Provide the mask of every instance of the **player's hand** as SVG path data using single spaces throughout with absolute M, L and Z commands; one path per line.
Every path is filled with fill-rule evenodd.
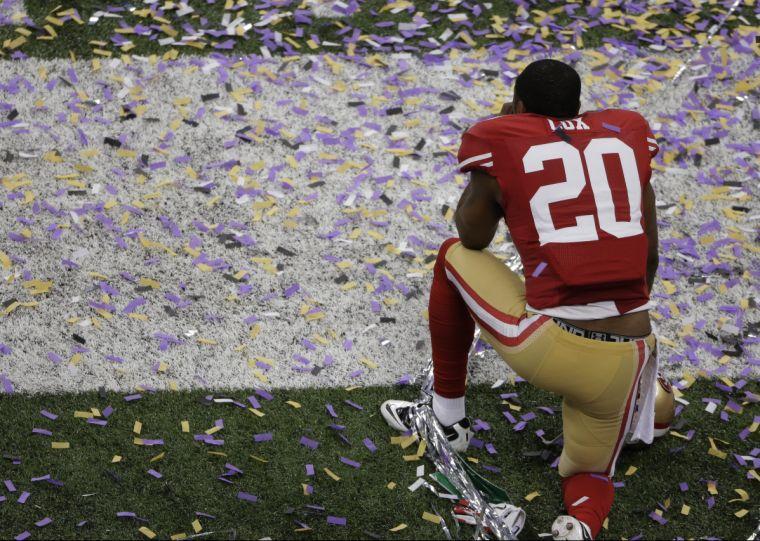
M 502 109 L 501 107 L 500 115 L 507 115 L 514 114 L 514 103 L 512 102 L 508 102 L 503 104 Z

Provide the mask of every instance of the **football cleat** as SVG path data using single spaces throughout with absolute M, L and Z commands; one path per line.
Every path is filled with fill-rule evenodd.
M 569 541 L 581 541 L 593 539 L 591 535 L 589 527 L 584 523 L 576 518 L 568 515 L 561 515 L 553 522 L 551 533 L 554 540 Z
M 381 406 L 381 414 L 391 428 L 403 432 L 413 430 L 413 424 L 410 418 L 411 408 L 415 406 L 413 402 L 398 400 L 387 400 Z M 465 451 L 469 444 L 472 433 L 469 419 L 465 417 L 460 421 L 449 426 L 442 426 L 443 431 L 452 449 L 456 452 L 461 452 Z
M 675 415 L 675 397 L 670 382 L 659 373 L 656 382 L 655 407 L 654 430 L 654 437 L 660 437 L 668 434 L 671 425 Z

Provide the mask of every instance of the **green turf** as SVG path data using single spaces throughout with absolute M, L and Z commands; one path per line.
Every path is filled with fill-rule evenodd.
M 229 404 L 204 404 L 204 392 L 146 394 L 139 402 L 124 402 L 123 395 L 90 393 L 76 395 L 0 396 L 0 453 L 0 494 L 9 498 L 0 505 L 0 538 L 11 538 L 28 529 L 35 538 L 139 538 L 138 528 L 143 524 L 163 538 L 181 531 L 190 534 L 195 511 L 213 514 L 217 519 L 200 518 L 205 532 L 216 532 L 213 538 L 229 538 L 233 529 L 237 538 L 366 538 L 376 535 L 385 538 L 442 538 L 440 528 L 422 519 L 423 511 L 442 513 L 451 527 L 448 504 L 421 489 L 413 494 L 406 489 L 415 479 L 417 466 L 428 462 L 405 462 L 401 456 L 414 453 L 414 446 L 404 450 L 389 444 L 391 434 L 376 410 L 386 397 L 414 397 L 414 390 L 407 388 L 326 389 L 277 392 L 273 401 L 261 400 L 264 418 Z M 626 482 L 617 492 L 606 538 L 643 534 L 646 538 L 701 537 L 746 538 L 758 522 L 756 481 L 746 480 L 747 470 L 736 465 L 731 453 L 747 455 L 759 440 L 740 442 L 736 435 L 751 423 L 759 408 L 747 405 L 741 414 L 730 413 L 728 423 L 704 412 L 701 397 L 719 397 L 721 393 L 704 381 L 684 392 L 692 405 L 685 409 L 678 432 L 696 431 L 689 442 L 670 436 L 650 448 L 625 450 L 619 462 L 617 480 Z M 556 399 L 521 383 L 517 389 L 476 387 L 469 392 L 469 414 L 491 424 L 490 432 L 478 432 L 478 437 L 495 445 L 499 453 L 491 457 L 484 449 L 469 452 L 485 476 L 506 488 L 527 512 L 526 539 L 545 531 L 561 508 L 556 472 L 547 467 L 560 449 L 544 445 L 533 433 L 542 428 L 550 439 L 560 432 L 559 414 L 549 415 L 536 408 L 542 406 L 559 407 Z M 523 432 L 515 432 L 504 418 L 499 393 L 518 391 L 523 414 L 532 411 L 538 415 Z M 74 417 L 74 410 L 104 409 L 111 404 L 115 409 L 104 428 Z M 216 419 L 224 419 L 224 429 L 213 435 L 225 444 L 216 448 L 194 441 L 193 436 L 213 426 Z M 143 422 L 141 438 L 163 438 L 165 445 L 150 447 L 133 444 L 135 420 Z M 668 524 L 661 527 L 647 515 L 669 499 Z M 709 436 L 729 443 L 717 445 L 729 454 L 725 461 L 707 454 Z M 245 471 L 228 485 L 218 479 L 228 462 Z M 707 510 L 707 480 L 716 480 L 715 507 Z M 62 488 L 29 479 L 48 474 L 65 484 Z M 348 517 L 346 527 L 327 525 L 326 515 Z M 252 504 L 235 498 L 239 490 L 255 494 L 260 500 Z M 119 511 L 132 511 L 148 522 L 115 518 Z M 304 435 L 321 443 L 315 451 L 298 444 Z M 751 496 L 750 502 L 728 502 L 739 497 L 733 489 L 745 489 Z M 272 431 L 271 442 L 253 443 L 252 435 Z M 50 441 L 69 441 L 71 449 L 53 450 Z M 341 455 L 361 463 L 359 470 L 339 462 Z M 53 430 L 53 437 L 31 434 L 34 427 Z M 61 415 L 55 422 L 40 415 L 42 408 Z M 55 522 L 40 529 L 33 524 L 48 515 Z M 372 454 L 361 441 L 369 436 L 378 449 Z M 11 478 L 18 490 L 10 494 L 1 483 Z M 18 495 L 25 490 L 32 493 L 25 505 L 17 503 Z M 295 519 L 309 525 L 313 530 L 297 533 Z M 302 482 L 315 486 L 312 496 L 303 496 Z M 305 504 L 323 505 L 326 512 L 309 512 Z M 335 482 L 322 471 L 326 466 L 342 478 Z M 403 521 L 409 527 L 395 534 L 387 531 Z M 327 414 L 326 404 L 332 404 L 340 418 L 333 419 Z M 316 477 L 305 476 L 306 463 L 315 465 Z M 692 507 L 689 517 L 679 515 L 683 502 Z M 524 455 L 548 450 L 548 460 Z M 361 412 L 343 402 L 347 398 L 365 407 Z M 741 520 L 732 514 L 742 508 L 752 511 Z M 180 421 L 189 420 L 191 433 L 182 433 Z M 146 473 L 151 467 L 164 475 L 157 480 Z M 536 490 L 541 494 L 529 503 L 522 498 Z M 230 394 L 242 402 L 250 393 L 236 392 Z M 501 467 L 501 473 L 488 472 L 483 465 Z M 689 482 L 688 492 L 680 492 L 678 482 Z M 624 475 L 631 464 L 639 469 L 631 476 Z M 299 410 L 285 403 L 288 399 L 302 404 Z M 339 432 L 329 427 L 332 422 L 346 427 Z M 164 452 L 164 459 L 151 463 L 150 458 Z M 349 438 L 350 446 L 337 437 L 338 432 Z M 391 480 L 399 485 L 392 491 L 385 487 Z M 124 458 L 119 464 L 110 463 L 116 454 Z M 267 464 L 251 458 L 251 454 L 267 459 Z M 19 457 L 22 463 L 13 466 L 11 457 Z
M 36 39 L 47 34 L 45 30 L 37 30 L 20 49 L 25 54 L 42 58 L 68 57 L 71 51 L 79 57 L 92 57 L 94 48 L 106 49 L 118 56 L 122 52 L 108 40 L 117 26 L 117 19 L 102 18 L 96 25 L 81 25 L 69 20 L 61 27 L 53 26 L 59 37 L 49 41 Z M 418 11 L 424 13 L 430 26 L 413 37 L 405 39 L 404 45 L 410 45 L 422 52 L 431 50 L 420 46 L 421 42 L 440 35 L 449 28 L 456 33 L 469 28 L 449 22 L 445 14 L 427 12 L 432 2 L 416 3 L 414 9 L 395 14 L 379 10 L 388 3 L 383 0 L 368 0 L 361 3 L 361 9 L 342 22 L 368 36 L 399 36 L 397 26 L 383 27 L 374 26 L 381 21 L 410 22 Z M 296 31 L 297 26 L 304 30 L 304 37 L 295 39 L 302 46 L 296 52 L 341 52 L 344 36 L 338 34 L 342 24 L 331 19 L 314 18 L 310 25 L 296 25 L 291 17 L 270 27 L 286 36 Z M 477 46 L 497 44 L 511 38 L 494 37 L 491 17 L 496 14 L 508 22 L 513 21 L 516 9 L 514 2 L 494 1 L 492 9 L 483 11 L 478 17 L 469 12 L 469 19 L 472 23 L 469 33 Z M 126 4 L 115 0 L 106 3 L 95 0 L 61 0 L 55 3 L 44 0 L 26 0 L 27 14 L 40 26 L 47 24 L 44 19 L 52 13 L 71 7 L 76 7 L 86 24 L 90 15 L 104 6 Z M 636 42 L 637 38 L 633 29 L 638 26 L 628 16 L 638 14 L 632 8 L 622 20 L 602 21 L 599 25 L 584 29 L 583 33 L 584 47 L 598 47 L 607 37 Z M 212 4 L 198 0 L 190 2 L 197 14 L 177 18 L 171 10 L 165 16 L 182 33 L 181 25 L 188 22 L 198 29 L 201 17 L 217 23 L 223 15 L 224 0 Z M 230 51 L 221 51 L 210 46 L 203 49 L 179 47 L 180 53 L 201 54 L 220 52 L 227 54 L 259 54 L 262 42 L 254 31 L 250 31 L 247 38 L 236 38 L 236 46 Z M 654 32 L 664 28 L 672 28 L 683 21 L 684 13 L 672 11 L 665 6 L 652 7 L 658 11 L 648 19 L 659 26 L 647 31 L 646 37 L 655 37 Z M 137 45 L 129 54 L 162 54 L 170 48 L 142 36 L 126 35 Z M 742 15 L 749 24 L 757 23 L 757 18 L 748 2 L 727 21 L 726 28 L 733 28 L 744 23 L 737 16 Z M 705 3 L 699 9 L 699 20 L 713 22 L 721 15 L 723 8 Z M 233 13 L 233 18 L 239 14 L 252 24 L 262 19 L 262 12 L 254 9 L 255 2 L 249 2 L 249 6 Z M 321 40 L 341 43 L 340 47 L 326 46 L 311 50 L 305 42 L 313 34 Z M 123 20 L 130 26 L 140 23 L 144 25 L 161 23 L 127 13 Z M 536 0 L 534 9 L 548 11 L 558 8 L 558 3 L 548 0 Z M 19 36 L 13 27 L 0 27 L 0 43 Z M 576 15 L 599 23 L 600 17 L 595 13 L 589 15 L 584 3 L 575 11 Z M 556 23 L 564 28 L 574 21 L 567 14 L 561 12 L 554 15 Z M 547 43 L 558 45 L 554 28 L 546 38 Z M 356 51 L 373 52 L 373 48 L 362 42 Z M 298 2 L 293 2 L 279 11 L 292 10 L 298 6 Z M 700 31 L 692 27 L 685 27 L 685 34 L 694 34 Z M 109 41 L 107 46 L 92 45 L 90 41 Z M 488 30 L 489 35 L 477 35 L 477 30 Z M 208 37 L 211 43 L 228 39 Z

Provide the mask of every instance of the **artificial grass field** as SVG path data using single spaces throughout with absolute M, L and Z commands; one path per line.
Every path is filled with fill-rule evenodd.
M 132 6 L 130 1 L 65 0 L 50 2 L 43 0 L 26 0 L 25 5 L 28 16 L 41 28 L 51 24 L 57 36 L 50 41 L 48 30 L 40 30 L 17 49 L 36 58 L 55 58 L 75 56 L 79 58 L 98 57 L 95 49 L 105 50 L 119 56 L 121 50 L 108 40 L 122 20 L 129 25 L 164 23 L 123 11 L 123 19 L 102 18 L 94 25 L 85 24 L 92 14 L 109 6 Z M 286 42 L 278 52 L 293 54 L 328 52 L 341 53 L 346 26 L 357 29 L 364 37 L 398 35 L 397 23 L 410 23 L 415 16 L 433 5 L 448 8 L 458 3 L 424 2 L 414 5 L 400 1 L 394 4 L 407 7 L 396 13 L 386 7 L 389 3 L 382 0 L 367 0 L 347 21 L 313 16 L 309 25 L 296 25 L 292 17 L 285 16 L 267 25 L 295 42 Z M 655 14 L 642 20 L 638 9 L 608 14 L 603 21 L 595 11 L 587 16 L 598 24 L 584 30 L 580 41 L 572 40 L 571 44 L 578 47 L 598 47 L 607 38 L 636 41 L 638 32 L 650 38 L 658 35 L 675 36 L 700 34 L 705 28 L 697 29 L 685 16 L 692 13 L 697 21 L 718 21 L 724 12 L 724 8 L 710 1 L 690 6 L 684 4 L 675 9 L 661 2 L 653 6 Z M 493 1 L 490 9 L 484 9 L 480 15 L 469 14 L 470 30 L 486 31 L 467 33 L 473 46 L 494 45 L 514 38 L 494 33 L 495 16 L 508 25 L 519 14 L 528 16 L 527 10 L 520 11 L 516 3 L 508 1 Z M 204 19 L 217 24 L 225 12 L 244 17 L 254 24 L 275 9 L 256 9 L 255 2 L 234 11 L 223 10 L 225 3 L 220 0 L 214 3 L 197 1 L 189 3 L 195 11 L 190 20 Z M 195 55 L 218 53 L 235 55 L 260 54 L 261 40 L 255 29 L 243 39 L 237 39 L 231 49 L 217 49 L 212 45 L 230 38 L 225 36 L 213 39 L 204 47 L 178 47 L 181 53 Z M 556 24 L 546 36 L 547 43 L 559 44 L 557 37 L 563 26 L 571 27 L 573 20 L 561 4 L 548 0 L 532 1 L 531 17 L 538 22 L 546 12 L 556 18 Z M 419 45 L 453 27 L 455 34 L 465 27 L 457 27 L 445 16 L 439 14 L 430 18 L 428 27 L 404 39 L 403 45 L 411 45 L 421 52 L 430 51 L 431 45 Z M 742 25 L 756 25 L 757 19 L 752 2 L 745 0 L 725 22 L 726 30 Z M 168 48 L 141 35 L 127 34 L 135 48 L 121 51 L 140 55 L 163 54 Z M 45 19 L 72 8 L 77 9 L 85 25 L 71 21 L 59 26 Z M 20 37 L 13 26 L 0 27 L 0 43 Z M 375 47 L 362 40 L 356 51 L 368 53 L 393 50 L 391 46 Z M 573 16 L 583 18 L 589 6 L 582 2 L 574 2 Z M 379 18 L 372 14 L 372 10 L 382 14 L 381 21 L 394 23 L 389 26 L 376 26 Z M 293 4 L 308 14 L 308 2 Z M 171 8 L 166 14 L 168 22 L 175 22 Z M 324 41 L 341 44 L 341 47 L 322 45 Z M 295 35 L 299 27 L 308 29 L 303 35 Z M 307 43 L 314 35 L 319 39 L 312 45 Z M 469 45 L 460 38 L 455 40 L 462 46 Z M 283 10 L 293 8 L 286 3 L 281 3 Z
M 0 539 L 13 538 L 28 530 L 33 538 L 129 539 L 197 533 L 215 538 L 444 538 L 441 527 L 423 519 L 423 513 L 440 514 L 457 537 L 467 537 L 473 530 L 464 528 L 458 534 L 450 516 L 450 504 L 422 488 L 409 492 L 419 466 L 432 471 L 427 460 L 404 461 L 417 447 L 402 448 L 389 444 L 392 434 L 378 414 L 378 405 L 387 398 L 414 398 L 418 392 L 412 387 L 374 387 L 354 389 L 275 390 L 271 401 L 258 397 L 264 417 L 230 404 L 207 403 L 208 391 L 144 394 L 139 401 L 126 402 L 123 394 L 0 395 Z M 677 420 L 677 435 L 668 436 L 651 447 L 626 449 L 618 463 L 616 500 L 603 538 L 718 537 L 745 540 L 760 521 L 757 502 L 758 473 L 737 458 L 756 465 L 760 449 L 757 381 L 728 393 L 715 387 L 716 382 L 701 380 L 682 392 L 690 403 Z M 522 538 L 536 538 L 562 510 L 557 473 L 549 467 L 561 448 L 544 444 L 535 432 L 542 429 L 548 441 L 560 433 L 559 400 L 522 383 L 516 388 L 479 386 L 469 390 L 469 414 L 490 424 L 491 430 L 477 433 L 477 438 L 494 444 L 498 454 L 474 448 L 467 454 L 486 477 L 507 488 L 529 517 Z M 119 20 L 103 18 L 98 24 L 52 23 L 58 37 L 44 41 L 47 31 L 34 29 L 26 43 L 14 49 L 0 49 L 2 59 L 18 51 L 36 58 L 103 57 L 96 49 L 119 55 L 161 55 L 173 49 L 183 54 L 259 54 L 262 41 L 253 31 L 230 50 L 215 49 L 212 44 L 227 38 L 209 38 L 206 48 L 160 46 L 157 41 L 129 34 L 135 47 L 125 51 L 109 42 Z M 632 17 L 620 17 L 583 31 L 583 47 L 599 46 L 607 38 L 636 41 L 635 29 L 650 36 L 681 24 L 681 13 L 658 2 L 652 28 L 640 29 Z M 344 53 L 341 22 L 315 17 L 302 37 L 289 36 L 300 45 L 272 54 Z M 104 3 L 92 0 L 52 2 L 32 0 L 25 3 L 30 17 L 42 28 L 50 15 L 75 6 L 85 20 Z M 347 20 L 349 25 L 368 35 L 390 36 L 398 33 L 397 25 L 378 27 L 370 9 L 380 10 L 386 2 L 371 0 Z M 513 2 L 494 2 L 493 8 L 470 18 L 475 29 L 489 29 L 494 14 L 509 20 L 517 13 Z M 427 51 L 422 42 L 455 26 L 438 13 L 439 19 L 403 43 Z M 744 2 L 739 11 L 728 19 L 726 28 L 758 23 L 751 2 Z M 220 22 L 225 1 L 209 4 L 204 0 L 191 3 L 199 15 Z M 103 427 L 74 416 L 75 411 L 105 410 L 110 405 L 115 409 Z M 225 443 L 215 447 L 194 440 L 222 418 L 225 427 L 210 436 Z M 715 20 L 724 8 L 704 1 L 695 10 L 699 19 Z M 556 13 L 558 23 L 569 23 L 558 2 L 536 1 L 534 8 Z M 517 433 L 502 412 L 517 416 L 536 413 L 523 431 Z M 410 22 L 415 11 L 383 12 L 382 21 Z M 469 34 L 476 46 L 503 43 L 512 38 Z M 15 26 L 0 27 L 0 45 L 20 36 Z M 298 29 L 289 18 L 271 26 L 286 35 Z M 253 23 L 265 15 L 250 5 L 239 12 Z M 125 24 L 160 24 L 149 17 L 125 16 Z M 342 43 L 340 47 L 306 44 L 312 34 L 323 41 Z M 376 51 L 363 40 L 354 52 L 360 57 Z M 517 391 L 519 399 L 503 405 L 498 395 Z M 706 399 L 722 399 L 714 413 L 705 413 Z M 164 440 L 163 445 L 136 445 L 135 438 Z M 346 526 L 328 525 L 328 516 L 346 518 Z M 692 35 L 706 32 L 687 23 L 682 33 Z M 320 444 L 314 451 L 300 443 L 303 436 Z M 244 404 L 253 391 L 230 393 Z M 39 415 L 43 409 L 60 415 L 56 422 Z M 243 471 L 223 478 L 227 463 Z M 272 441 L 254 442 L 254 435 L 272 433 Z M 742 410 L 725 409 L 729 398 L 742 405 Z M 240 492 L 258 496 L 256 503 L 238 498 Z M 69 449 L 52 449 L 51 442 L 69 442 Z M 32 434 L 34 428 L 52 431 L 52 436 Z M 341 456 L 361 464 L 358 469 L 340 460 Z M 314 465 L 315 475 L 306 475 L 306 464 Z M 304 484 L 313 486 L 313 494 L 304 495 Z M 751 431 L 741 441 L 737 435 L 748 427 Z M 364 438 L 371 438 L 375 453 L 365 445 Z M 143 424 L 139 435 L 134 433 L 136 420 Z M 576 15 L 586 13 L 586 5 L 579 4 Z M 139 518 L 117 518 L 124 511 Z M 432 2 L 417 2 L 423 12 Z M 332 479 L 323 469 L 327 468 L 341 479 Z M 182 432 L 182 421 L 189 422 L 189 432 Z M 546 42 L 559 45 L 551 32 Z M 538 406 L 554 407 L 553 416 Z M 362 406 L 362 411 L 348 404 L 346 399 Z M 331 416 L 326 404 L 332 405 L 337 418 Z
M 145 394 L 138 401 L 126 402 L 123 395 L 108 393 L 0 397 L 1 480 L 10 479 L 17 491 L 0 490 L 7 500 L 0 504 L 0 538 L 11 538 L 28 529 L 38 539 L 75 538 L 142 538 L 139 528 L 146 527 L 162 539 L 181 532 L 192 536 L 195 519 L 210 538 L 397 538 L 444 538 L 441 527 L 421 518 L 424 512 L 442 515 L 454 533 L 449 503 L 422 488 L 413 493 L 406 488 L 414 482 L 418 465 L 432 471 L 427 460 L 404 462 L 403 455 L 415 454 L 416 444 L 405 449 L 389 444 L 392 433 L 377 411 L 381 402 L 390 397 L 415 398 L 414 387 L 315 390 L 277 391 L 271 401 L 260 398 L 262 417 L 234 405 L 207 402 L 207 392 Z M 729 412 L 727 423 L 705 412 L 701 397 L 721 394 L 708 381 L 699 381 L 683 393 L 689 403 L 677 422 L 678 434 L 695 433 L 690 441 L 670 435 L 648 448 L 626 448 L 618 463 L 616 499 L 604 538 L 628 538 L 641 533 L 645 538 L 704 537 L 747 538 L 758 521 L 754 501 L 743 501 L 735 489 L 751 492 L 752 484 L 732 454 L 746 455 L 758 441 L 756 431 L 739 447 L 736 435 L 755 420 L 759 408 L 745 405 L 741 413 Z M 495 446 L 497 454 L 473 448 L 466 454 L 486 477 L 506 488 L 529 517 L 522 538 L 533 538 L 547 530 L 561 508 L 557 473 L 549 468 L 560 447 L 544 445 L 534 432 L 542 428 L 548 441 L 561 432 L 559 414 L 549 415 L 538 406 L 560 407 L 558 400 L 521 382 L 516 388 L 477 386 L 469 391 L 468 414 L 489 424 L 490 430 L 477 432 L 476 437 Z M 115 409 L 103 427 L 74 416 L 75 411 L 105 410 L 110 405 Z M 520 434 L 504 419 L 503 409 L 519 415 L 534 411 L 537 415 Z M 211 435 L 225 444 L 213 446 L 193 440 L 223 418 L 224 428 Z M 517 391 L 519 398 L 510 400 L 520 411 L 503 404 L 498 395 Z M 135 445 L 134 438 L 165 440 L 162 446 Z M 243 471 L 222 482 L 227 463 Z M 64 484 L 59 487 L 45 481 L 29 481 L 48 474 Z M 328 525 L 327 516 L 348 518 L 345 526 Z M 663 526 L 648 516 L 659 508 L 667 522 Z M 712 439 L 727 458 L 708 455 Z M 320 444 L 313 450 L 298 442 L 304 435 Z M 253 442 L 254 434 L 272 433 L 271 441 Z M 240 491 L 258 496 L 256 503 L 237 498 Z M 51 449 L 52 442 L 69 441 L 69 449 Z M 38 529 L 33 524 L 47 516 L 54 522 Z M 31 434 L 34 427 L 51 430 L 52 436 Z M 60 416 L 55 422 L 39 414 L 44 409 Z M 236 392 L 229 395 L 244 403 L 250 393 Z M 361 463 L 359 469 L 341 462 L 340 456 Z M 131 512 L 141 519 L 117 518 L 118 512 Z M 372 453 L 362 441 L 369 436 L 377 449 Z M 23 505 L 16 501 L 25 490 L 32 493 Z M 306 475 L 305 464 L 314 464 L 315 476 Z M 302 484 L 313 485 L 313 494 L 306 496 Z M 181 421 L 188 420 L 190 433 L 182 433 Z M 134 434 L 135 420 L 142 423 L 141 435 Z M 409 526 L 395 533 L 388 530 L 402 523 Z M 340 480 L 331 479 L 322 469 L 329 468 Z M 751 510 L 740 519 L 733 514 L 742 509 Z M 161 473 L 160 480 L 147 473 L 149 468 Z M 714 481 L 715 495 L 708 492 L 708 481 Z M 757 383 L 743 390 L 758 393 Z M 215 519 L 195 515 L 196 511 L 213 515 Z M 483 466 L 496 466 L 501 473 L 486 470 Z M 682 514 L 684 504 L 691 508 L 688 517 Z M 681 482 L 689 483 L 686 492 L 678 488 Z M 330 403 L 337 418 L 331 416 L 326 406 Z M 111 462 L 115 454 L 123 457 L 119 463 Z M 714 506 L 708 510 L 709 497 L 714 497 Z M 472 534 L 465 526 L 459 536 Z M 364 410 L 343 402 L 349 399 Z

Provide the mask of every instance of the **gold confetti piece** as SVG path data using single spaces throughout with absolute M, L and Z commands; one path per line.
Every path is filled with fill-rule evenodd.
M 420 456 L 416 454 L 412 455 L 403 455 L 403 460 L 407 462 L 417 461 L 420 460 Z
M 248 455 L 252 458 L 257 461 L 264 463 L 268 463 L 268 460 L 264 458 L 260 457 L 256 455 Z
M 749 500 L 749 495 L 745 490 L 741 489 L 734 489 L 734 491 L 741 497 L 730 500 L 729 499 L 729 503 L 740 501 L 744 502 Z
M 634 474 L 637 470 L 637 467 L 633 466 L 629 466 L 629 467 L 625 473 L 625 476 L 630 476 Z
M 111 461 L 111 463 L 116 463 L 121 462 L 122 458 L 122 456 L 118 455 L 114 455 Z
M 525 500 L 529 502 L 530 502 L 537 497 L 540 496 L 540 492 L 538 491 L 534 491 L 524 497 Z
M 178 534 L 173 534 L 170 536 L 170 540 L 175 541 L 177 541 L 182 540 L 187 538 L 187 535 L 184 533 L 176 533 Z
M 294 401 L 288 400 L 286 403 L 296 409 L 300 409 L 302 407 L 300 403 Z
M 10 257 L 4 252 L 0 250 L 0 263 L 5 270 L 6 268 L 6 270 L 10 268 L 12 263 L 11 262 Z
M 403 436 L 399 444 L 402 449 L 406 449 L 407 448 L 417 441 L 418 437 L 419 436 L 415 433 L 408 436 Z
M 259 410 L 251 407 L 249 407 L 248 410 L 258 417 L 262 417 L 266 415 L 265 414 Z
M 713 481 L 708 481 L 707 485 L 707 489 L 710 494 L 713 495 L 717 495 L 718 493 L 715 482 Z
M 690 506 L 686 504 L 683 504 L 680 513 L 683 515 L 688 516 L 690 512 Z
M 734 513 L 734 515 L 738 518 L 742 518 L 748 514 L 748 510 L 746 509 L 741 509 Z
M 182 422 L 181 420 L 181 429 L 183 433 L 189 433 L 190 431 L 190 426 L 188 421 L 187 420 L 183 420 Z
M 54 449 L 69 449 L 70 447 L 70 443 L 68 442 L 52 442 L 50 446 Z
M 365 365 L 366 367 L 370 369 L 374 369 L 378 368 L 379 365 L 373 361 L 369 359 L 365 358 L 360 358 L 360 363 Z
M 37 295 L 49 292 L 53 285 L 53 281 L 29 280 L 22 283 L 24 288 L 28 289 L 31 295 Z
M 133 427 L 133 432 L 138 435 L 141 434 L 142 427 L 142 423 L 138 420 L 136 420 Z
M 407 524 L 403 523 L 401 523 L 396 526 L 392 528 L 389 529 L 390 532 L 397 532 L 407 528 Z
M 427 445 L 426 440 L 421 440 L 417 450 L 416 454 L 418 457 L 422 457 L 424 455 L 426 448 Z
M 324 468 L 323 471 L 330 477 L 335 481 L 340 481 L 341 478 L 329 469 L 328 468 Z
M 93 416 L 92 412 L 86 411 L 75 411 L 74 413 L 74 417 L 77 418 L 81 418 L 88 419 L 93 417 Z
M 719 450 L 716 445 L 714 440 L 712 437 L 708 437 L 710 444 L 710 449 L 707 450 L 708 455 L 714 456 L 718 458 L 723 460 L 727 457 L 727 453 Z
M 397 485 L 395 482 L 391 481 L 385 486 L 390 490 L 391 490 L 395 489 Z
M 12 313 L 16 308 L 21 307 L 35 307 L 40 303 L 36 302 L 21 302 L 15 301 L 8 306 L 3 312 L 3 315 L 8 315 Z
M 223 452 L 213 451 L 208 451 L 207 454 L 214 456 L 225 457 L 229 456 L 227 454 Z
M 153 289 L 158 289 L 161 287 L 159 282 L 156 281 L 152 279 L 146 278 L 145 279 L 144 277 L 139 279 L 138 285 L 142 287 L 149 287 Z
M 149 539 L 152 539 L 156 537 L 156 535 L 153 531 L 148 528 L 144 526 L 138 529 L 139 532 Z
M 195 533 L 200 533 L 202 530 L 202 526 L 199 520 L 197 519 L 191 523 L 193 529 Z
M 165 456 L 165 452 L 162 452 L 157 455 L 151 458 L 149 462 L 156 462 L 162 460 Z
M 440 524 L 441 520 L 442 520 L 440 516 L 425 511 L 422 515 L 423 520 L 436 524 Z

